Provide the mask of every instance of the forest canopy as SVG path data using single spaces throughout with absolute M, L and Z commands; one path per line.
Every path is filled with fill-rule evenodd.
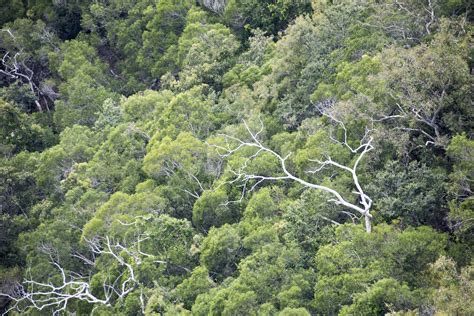
M 0 0 L 0 315 L 474 315 L 474 108 L 472 99 L 474 78 L 473 7 L 470 0 L 150 0 L 94 1 Z

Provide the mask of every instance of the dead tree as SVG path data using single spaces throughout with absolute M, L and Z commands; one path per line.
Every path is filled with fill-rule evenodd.
M 0 296 L 5 297 L 11 301 L 10 306 L 3 315 L 7 315 L 11 311 L 15 310 L 21 313 L 29 309 L 35 309 L 39 311 L 51 309 L 54 316 L 66 310 L 71 301 L 78 300 L 93 304 L 111 306 L 115 301 L 124 299 L 126 295 L 140 287 L 140 283 L 136 276 L 135 267 L 140 265 L 145 257 L 154 257 L 140 250 L 140 243 L 148 239 L 147 235 L 139 235 L 134 242 L 126 246 L 109 237 L 97 237 L 92 240 L 85 240 L 89 250 L 89 255 L 77 253 L 71 255 L 80 260 L 93 271 L 98 257 L 106 256 L 123 268 L 117 276 L 109 276 L 104 279 L 100 295 L 94 293 L 91 285 L 92 273 L 85 275 L 72 271 L 67 271 L 50 251 L 50 261 L 62 277 L 59 282 L 43 281 L 36 281 L 27 277 L 22 283 L 18 283 L 13 290 L 8 293 L 0 293 Z M 145 297 L 141 291 L 140 299 L 143 312 L 145 307 Z M 163 261 L 152 259 L 155 263 L 166 263 Z
M 244 119 L 243 123 L 250 138 L 247 141 L 231 135 L 221 134 L 226 142 L 226 146 L 211 144 L 210 146 L 216 148 L 220 156 L 224 159 L 246 148 L 253 148 L 256 150 L 238 170 L 231 170 L 235 177 L 229 183 L 243 182 L 242 199 L 246 192 L 251 192 L 260 184 L 265 181 L 291 180 L 299 183 L 306 187 L 322 191 L 328 193 L 333 197 L 329 201 L 355 211 L 363 216 L 367 233 L 371 232 L 371 224 L 372 216 L 370 213 L 372 202 L 371 198 L 365 193 L 360 183 L 357 169 L 361 161 L 366 154 L 373 149 L 372 143 L 373 139 L 370 135 L 370 130 L 366 129 L 366 133 L 360 142 L 360 146 L 354 148 L 348 143 L 346 126 L 339 120 L 323 111 L 322 114 L 328 117 L 342 128 L 344 132 L 344 136 L 343 140 L 338 140 L 331 136 L 331 140 L 342 145 L 353 154 L 357 157 L 353 165 L 349 166 L 344 165 L 335 161 L 329 156 L 325 160 L 309 159 L 317 164 L 316 168 L 306 171 L 311 174 L 315 174 L 329 167 L 341 170 L 350 174 L 352 178 L 355 189 L 353 193 L 358 196 L 358 203 L 352 203 L 342 196 L 341 193 L 327 186 L 306 181 L 288 170 L 287 162 L 292 153 L 283 156 L 265 145 L 259 138 L 264 129 L 263 124 L 260 119 L 260 130 L 254 133 Z M 247 164 L 263 153 L 271 154 L 279 163 L 283 175 L 279 176 L 269 176 L 247 173 Z
M 52 88 L 46 85 L 37 84 L 34 79 L 35 73 L 27 64 L 27 59 L 23 57 L 24 53 L 22 47 L 16 52 L 6 51 L 1 58 L 0 73 L 10 79 L 15 81 L 18 80 L 27 85 L 32 93 L 36 97 L 35 104 L 39 112 L 44 110 L 40 102 L 42 99 L 47 111 L 49 111 L 47 97 L 52 103 L 58 97 L 57 93 L 52 90 Z M 16 39 L 13 33 L 10 29 L 3 29 L 0 31 L 9 35 L 15 43 Z

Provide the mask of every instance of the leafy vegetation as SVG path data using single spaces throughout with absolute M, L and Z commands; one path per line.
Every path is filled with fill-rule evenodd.
M 0 54 L 0 314 L 35 315 L 474 315 L 474 201 L 472 184 L 474 180 L 473 29 L 472 2 L 465 0 L 298 1 L 280 0 L 233 0 L 1 1 Z

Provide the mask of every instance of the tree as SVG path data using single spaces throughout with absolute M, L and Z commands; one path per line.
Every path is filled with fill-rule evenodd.
M 386 92 L 392 99 L 387 108 L 381 108 L 382 120 L 393 120 L 398 128 L 419 134 L 424 139 L 426 144 L 433 144 L 437 146 L 446 147 L 447 143 L 447 136 L 451 133 L 466 129 L 472 130 L 471 122 L 465 119 L 473 116 L 472 107 L 466 106 L 470 101 L 468 91 L 472 81 L 466 56 L 466 40 L 463 36 L 459 38 L 450 33 L 446 24 L 443 31 L 435 35 L 431 45 L 424 44 L 408 49 L 398 47 L 385 50 L 382 55 L 384 62 L 377 79 L 385 83 Z
M 453 171 L 449 176 L 451 182 L 449 186 L 449 192 L 452 199 L 450 202 L 450 206 L 451 212 L 450 217 L 456 229 L 468 231 L 474 227 L 470 222 L 469 218 L 472 218 L 472 209 L 468 206 L 472 204 L 473 196 L 471 186 L 474 176 L 474 163 L 472 158 L 474 151 L 474 141 L 467 138 L 465 134 L 453 136 L 447 149 L 448 155 L 454 160 Z
M 110 98 L 116 99 L 117 95 L 111 91 L 114 81 L 108 74 L 106 70 L 106 66 L 99 58 L 95 49 L 83 41 L 75 40 L 62 43 L 59 51 L 49 54 L 54 71 L 57 71 L 63 82 L 59 86 L 59 91 L 61 96 L 55 103 L 55 108 L 54 119 L 57 125 L 61 130 L 75 124 L 90 126 L 94 124 L 105 100 Z
M 287 169 L 287 161 L 291 154 L 290 153 L 283 157 L 265 145 L 259 140 L 259 136 L 263 131 L 263 125 L 260 120 L 261 126 L 259 131 L 253 133 L 245 119 L 243 122 L 251 140 L 243 140 L 233 136 L 227 135 L 222 135 L 227 145 L 225 146 L 216 144 L 210 145 L 216 148 L 224 159 L 246 148 L 252 148 L 253 150 L 247 157 L 243 165 L 237 170 L 232 172 L 235 176 L 234 182 L 240 181 L 244 182 L 244 188 L 243 195 L 247 191 L 252 191 L 261 183 L 265 181 L 270 181 L 289 180 L 297 182 L 307 187 L 323 191 L 333 196 L 329 201 L 348 208 L 359 213 L 364 217 L 366 230 L 369 234 L 371 230 L 372 215 L 370 213 L 372 202 L 371 198 L 365 194 L 359 182 L 359 177 L 357 173 L 357 168 L 364 155 L 373 149 L 371 142 L 374 139 L 366 134 L 360 143 L 360 146 L 356 148 L 350 146 L 347 139 L 347 131 L 343 123 L 331 117 L 344 129 L 344 140 L 339 143 L 357 157 L 352 167 L 346 166 L 334 161 L 329 157 L 323 161 L 315 159 L 308 159 L 313 162 L 316 162 L 319 166 L 307 172 L 314 174 L 328 167 L 332 167 L 347 172 L 351 175 L 361 206 L 348 201 L 337 191 L 327 186 L 318 184 L 311 183 L 295 175 Z M 263 154 L 269 155 L 278 162 L 281 168 L 281 175 L 275 175 L 271 176 L 259 174 L 253 174 L 248 172 L 247 165 Z
M 449 175 L 449 181 L 447 185 L 448 201 L 449 210 L 448 219 L 449 226 L 453 230 L 457 240 L 457 244 L 453 248 L 453 253 L 450 255 L 454 257 L 459 264 L 470 264 L 472 257 L 471 255 L 474 244 L 471 237 L 474 229 L 473 219 L 474 217 L 474 199 L 472 189 L 472 182 L 474 178 L 474 164 L 472 159 L 474 150 L 474 141 L 470 139 L 464 134 L 454 136 L 447 148 L 447 154 L 452 160 L 452 171 Z M 457 252 L 456 256 L 454 252 Z
M 455 16 L 461 16 L 465 23 L 469 10 L 469 6 L 465 0 L 446 1 L 432 0 L 419 1 L 415 0 L 400 0 L 395 2 L 387 1 L 377 2 L 373 5 L 374 13 L 367 20 L 366 26 L 371 28 L 378 29 L 397 42 L 399 46 L 406 45 L 414 45 L 418 44 L 435 33 L 441 28 L 445 17 L 450 17 L 456 20 Z
M 336 242 L 324 246 L 319 249 L 315 257 L 315 261 L 318 277 L 314 291 L 314 303 L 317 313 L 326 314 L 336 314 L 342 306 L 347 305 L 341 312 L 345 311 L 349 314 L 360 312 L 364 314 L 379 314 L 389 308 L 383 302 L 393 303 L 396 308 L 407 309 L 418 304 L 410 288 L 430 287 L 431 283 L 429 272 L 429 265 L 442 255 L 447 241 L 447 236 L 439 233 L 429 227 L 409 228 L 403 231 L 385 224 L 375 226 L 372 234 L 368 235 L 360 228 L 351 224 L 345 224 L 336 228 Z M 399 289 L 399 292 L 392 292 L 392 286 Z
M 24 152 L 9 159 L 4 158 L 0 159 L 0 250 L 0 265 L 10 267 L 22 262 L 22 256 L 18 254 L 18 249 L 15 244 L 19 234 L 23 231 L 36 227 L 40 223 L 40 218 L 36 217 L 29 217 L 29 210 L 38 202 L 41 197 L 41 189 L 38 185 L 36 180 L 34 171 L 37 167 L 37 155 Z
M 19 17 L 23 16 L 25 10 L 23 2 L 20 0 L 12 0 L 14 1 L 6 0 L 2 0 L 0 3 L 3 8 L 2 12 L 0 16 L 0 25 L 2 25 Z
M 418 165 L 415 161 L 405 166 L 393 161 L 388 161 L 384 169 L 379 171 L 375 176 L 371 184 L 367 186 L 367 191 L 370 192 L 374 199 L 374 208 L 382 220 L 389 222 L 394 220 L 401 221 L 402 225 L 418 226 L 423 225 L 428 225 L 442 229 L 447 229 L 445 224 L 447 209 L 445 203 L 443 185 L 445 183 L 446 177 L 441 170 L 431 169 L 424 165 Z
M 437 289 L 433 294 L 434 304 L 438 313 L 455 314 L 470 314 L 474 312 L 473 307 L 469 304 L 465 304 L 474 293 L 474 284 L 472 276 L 473 272 L 473 265 L 471 264 L 462 268 L 458 271 L 456 264 L 450 257 L 441 256 L 438 260 L 430 265 L 430 272 Z
M 207 137 L 212 130 L 214 130 L 216 121 L 215 115 L 212 111 L 215 103 L 216 95 L 212 89 L 208 86 L 203 84 L 194 86 L 188 90 L 177 94 L 171 99 L 164 110 L 158 114 L 156 120 L 161 131 L 155 134 L 155 138 L 160 139 L 166 136 L 172 137 L 176 137 L 181 133 L 189 132 L 195 137 L 200 138 Z
M 219 1 L 202 1 L 206 7 L 223 15 L 226 22 L 235 28 L 240 29 L 244 32 L 258 28 L 275 35 L 282 30 L 298 16 L 311 12 L 311 3 L 308 1 L 290 1 L 286 0 L 270 1 L 266 0 L 262 1 L 248 0 L 239 1 L 231 0 L 224 6 L 210 5 L 208 4 Z
M 160 141 L 153 139 L 148 148 L 148 152 L 144 159 L 143 168 L 147 175 L 164 185 L 162 194 L 170 200 L 170 205 L 174 210 L 176 216 L 181 217 L 191 218 L 191 212 L 194 202 L 202 196 L 209 188 L 214 176 L 218 176 L 220 168 L 218 160 L 214 158 L 207 153 L 205 144 L 194 137 L 191 133 L 182 131 L 174 140 L 170 137 L 165 137 Z M 203 218 L 198 219 L 202 214 L 193 219 L 198 226 L 201 224 L 208 227 Z
M 174 96 L 172 92 L 168 90 L 155 91 L 151 90 L 147 90 L 130 96 L 126 99 L 124 99 L 119 103 L 123 113 L 123 119 L 127 122 L 134 123 L 140 125 L 140 122 L 148 128 L 146 132 L 155 131 L 156 128 L 154 122 L 160 118 Z
M 224 279 L 227 276 L 231 275 L 239 258 L 239 253 L 241 250 L 241 239 L 237 228 L 234 226 L 226 224 L 219 228 L 211 228 L 208 235 L 202 244 L 200 258 L 201 262 L 214 277 L 215 279 L 220 280 Z
M 82 15 L 82 27 L 93 34 L 95 43 L 102 49 L 107 51 L 106 59 L 115 66 L 113 70 L 115 75 L 125 85 L 120 89 L 127 95 L 146 89 L 156 89 L 160 87 L 160 77 L 169 71 L 175 74 L 179 70 L 174 58 L 176 46 L 186 24 L 188 12 L 193 5 L 193 1 L 187 0 L 177 2 L 168 0 L 162 1 L 144 0 L 120 3 L 110 2 L 96 2 L 90 3 L 89 8 Z
M 238 266 L 238 275 L 225 279 L 219 286 L 212 288 L 209 292 L 198 295 L 192 308 L 192 312 L 199 315 L 210 314 L 237 314 L 256 313 L 261 310 L 269 310 L 274 313 L 278 310 L 273 306 L 277 297 L 283 302 L 288 303 L 291 299 L 306 298 L 311 290 L 309 285 L 314 276 L 310 271 L 302 271 L 300 263 L 300 251 L 296 245 L 286 246 L 277 242 L 263 245 L 255 250 L 252 254 L 241 260 Z M 290 293 L 289 289 L 296 286 L 300 288 L 295 294 Z M 310 302 L 300 299 L 300 306 Z
M 35 172 L 36 176 L 36 180 L 41 187 L 43 191 L 51 197 L 57 197 L 64 193 L 64 189 L 61 185 L 71 172 L 81 163 L 86 162 L 94 156 L 94 146 L 96 141 L 94 133 L 88 128 L 84 126 L 77 125 L 70 128 L 66 128 L 61 135 L 60 143 L 43 151 L 39 157 L 40 164 Z
M 223 74 L 234 64 L 234 56 L 239 48 L 239 44 L 236 38 L 228 28 L 221 24 L 212 24 L 206 21 L 203 11 L 191 10 L 188 17 L 188 22 L 178 43 L 177 50 L 178 63 L 181 67 L 179 86 L 186 89 L 197 84 L 205 83 L 214 87 L 219 90 Z
M 0 146 L 0 155 L 4 157 L 9 157 L 23 150 L 36 151 L 40 151 L 49 145 L 53 144 L 54 138 L 52 131 L 37 124 L 34 119 L 26 114 L 19 111 L 18 108 L 0 99 L 0 120 L 4 122 L 0 128 L 0 135 L 2 142 Z
M 167 0 L 158 2 L 154 13 L 151 19 L 147 24 L 142 36 L 143 44 L 137 57 L 137 62 L 140 67 L 145 69 L 149 68 L 152 77 L 159 78 L 171 68 L 170 65 L 169 50 L 172 51 L 177 44 L 182 33 L 185 29 L 187 20 L 188 10 L 190 10 L 192 2 L 188 0 L 176 2 Z
M 203 230 L 207 230 L 212 227 L 218 227 L 226 223 L 231 223 L 236 221 L 238 217 L 234 208 L 228 204 L 228 198 L 226 192 L 221 189 L 219 190 L 212 190 L 204 191 L 194 204 L 193 209 L 193 214 L 192 219 L 194 224 L 199 228 Z
M 131 123 L 122 123 L 110 129 L 110 133 L 103 135 L 106 139 L 102 139 L 92 158 L 89 162 L 84 172 L 94 188 L 96 187 L 106 192 L 113 192 L 117 191 L 132 192 L 137 184 L 143 180 L 142 163 L 146 150 L 146 145 L 149 140 L 149 136 Z
M 197 296 L 210 290 L 215 284 L 213 280 L 209 276 L 208 270 L 204 267 L 200 266 L 193 270 L 191 276 L 176 287 L 176 296 L 182 301 L 187 309 L 191 309 Z
M 29 112 L 36 111 L 49 111 L 52 104 L 57 99 L 58 95 L 51 83 L 47 80 L 50 75 L 49 67 L 48 54 L 58 49 L 59 42 L 54 32 L 41 21 L 34 23 L 30 20 L 26 19 L 18 19 L 4 27 L 0 31 L 1 46 L 2 56 L 0 68 L 0 78 L 6 81 L 9 85 L 1 90 L 16 94 L 16 100 L 29 101 L 20 105 Z M 19 88 L 13 91 L 17 85 L 27 87 L 28 95 L 23 97 Z
M 0 293 L 0 296 L 6 297 L 13 302 L 6 312 L 14 310 L 23 312 L 33 308 L 39 311 L 45 310 L 51 311 L 53 315 L 57 315 L 66 310 L 71 301 L 79 300 L 93 304 L 112 305 L 113 301 L 123 299 L 139 285 L 135 272 L 135 266 L 142 264 L 141 257 L 149 255 L 140 251 L 139 243 L 143 240 L 138 239 L 135 243 L 128 247 L 108 237 L 87 241 L 92 256 L 91 260 L 85 256 L 78 256 L 86 264 L 96 266 L 96 256 L 100 256 L 99 260 L 108 257 L 109 263 L 116 262 L 123 267 L 121 273 L 116 276 L 106 277 L 102 280 L 85 275 L 79 274 L 73 271 L 67 271 L 56 261 L 51 253 L 51 263 L 59 271 L 61 278 L 57 280 L 50 280 L 43 282 L 29 279 L 23 280 L 23 285 L 18 284 L 13 294 Z M 100 281 L 101 295 L 97 295 L 94 290 L 97 286 Z M 145 298 L 141 297 L 142 303 Z
M 352 315 L 356 314 L 371 315 L 379 315 L 391 312 L 404 311 L 411 309 L 415 305 L 416 299 L 416 294 L 412 293 L 407 285 L 401 284 L 397 281 L 390 278 L 386 278 L 378 281 L 369 288 L 366 292 L 357 294 L 354 297 L 354 303 L 351 305 L 343 307 L 339 315 Z

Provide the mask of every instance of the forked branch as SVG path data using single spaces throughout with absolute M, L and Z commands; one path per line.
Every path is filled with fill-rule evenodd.
M 344 132 L 344 139 L 339 141 L 331 137 L 332 140 L 347 147 L 352 153 L 358 155 L 352 167 L 343 165 L 333 160 L 329 157 L 323 161 L 314 159 L 309 161 L 318 162 L 318 167 L 306 172 L 314 174 L 328 167 L 333 167 L 351 174 L 355 188 L 354 194 L 358 195 L 358 203 L 352 203 L 343 197 L 339 192 L 334 189 L 324 185 L 309 182 L 299 177 L 288 170 L 287 165 L 287 161 L 291 154 L 283 156 L 262 143 L 259 137 L 264 128 L 260 120 L 261 127 L 257 132 L 253 132 L 245 120 L 243 122 L 246 130 L 250 137 L 250 140 L 244 140 L 234 136 L 225 134 L 221 134 L 225 141 L 225 146 L 213 144 L 209 145 L 214 147 L 222 158 L 226 158 L 246 148 L 253 148 L 257 150 L 251 155 L 247 157 L 245 161 L 238 170 L 231 170 L 235 177 L 227 183 L 233 184 L 238 182 L 242 182 L 242 199 L 245 193 L 253 191 L 258 185 L 265 181 L 290 180 L 295 181 L 307 187 L 329 193 L 333 197 L 330 201 L 348 208 L 361 214 L 365 220 L 366 232 L 371 233 L 371 222 L 372 216 L 370 212 L 372 201 L 368 195 L 364 192 L 359 180 L 357 169 L 363 157 L 374 148 L 372 145 L 373 138 L 369 136 L 370 130 L 367 130 L 358 147 L 354 148 L 350 146 L 347 140 L 347 131 L 342 121 L 337 120 L 328 114 L 323 114 L 329 117 L 343 128 Z M 281 169 L 282 175 L 276 176 L 270 176 L 258 174 L 248 173 L 247 170 L 248 163 L 263 153 L 267 153 L 276 158 L 279 163 Z
M 28 278 L 21 284 L 17 284 L 14 290 L 9 293 L 0 293 L 0 295 L 10 300 L 11 304 L 3 315 L 7 315 L 10 311 L 15 310 L 21 313 L 29 309 L 33 308 L 39 311 L 46 310 L 51 310 L 53 315 L 57 315 L 66 310 L 67 306 L 71 301 L 78 300 L 93 304 L 110 306 L 117 300 L 121 300 L 140 285 L 135 272 L 134 268 L 142 263 L 142 257 L 153 257 L 141 251 L 139 244 L 150 237 L 142 235 L 138 237 L 131 245 L 125 246 L 109 237 L 97 238 L 93 240 L 86 240 L 90 252 L 89 256 L 77 253 L 72 256 L 79 259 L 89 266 L 96 267 L 96 258 L 103 256 L 108 256 L 122 268 L 118 275 L 108 276 L 103 280 L 101 292 L 93 289 L 91 284 L 92 274 L 83 275 L 72 271 L 68 272 L 50 253 L 50 262 L 60 274 L 60 282 L 45 281 L 41 282 Z M 159 263 L 165 263 L 162 261 L 155 261 Z M 141 302 L 145 299 L 140 297 Z

